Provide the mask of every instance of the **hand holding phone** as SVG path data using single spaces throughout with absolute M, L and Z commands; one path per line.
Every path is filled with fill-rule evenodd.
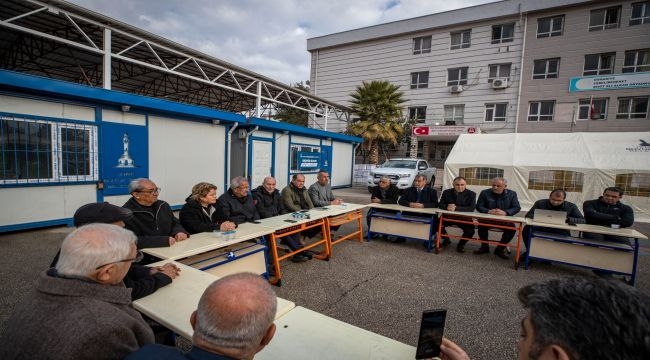
M 439 356 L 440 354 L 440 347 L 444 333 L 444 329 L 446 316 L 446 310 L 442 309 L 436 310 L 428 310 L 423 312 L 422 319 L 416 353 L 416 359 L 426 359 Z

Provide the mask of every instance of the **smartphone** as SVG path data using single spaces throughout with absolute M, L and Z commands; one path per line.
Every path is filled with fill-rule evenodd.
M 298 221 L 296 220 L 287 219 L 283 221 L 291 223 L 295 223 Z
M 252 222 L 250 223 L 257 224 L 261 224 L 261 221 L 255 220 L 253 220 L 249 222 Z
M 416 353 L 416 359 L 426 359 L 439 356 L 440 354 L 440 346 L 442 341 L 447 311 L 444 309 L 439 309 L 435 310 L 428 310 L 423 312 Z

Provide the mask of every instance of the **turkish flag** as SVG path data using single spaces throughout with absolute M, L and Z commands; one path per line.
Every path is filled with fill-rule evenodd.
M 429 135 L 429 127 L 427 126 L 420 126 L 418 127 L 413 127 L 412 131 L 413 135 Z

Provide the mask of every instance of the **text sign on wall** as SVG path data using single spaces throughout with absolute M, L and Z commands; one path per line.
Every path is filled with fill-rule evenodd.
M 134 178 L 148 178 L 148 135 L 147 128 L 142 126 L 122 124 L 105 122 L 101 125 L 102 129 L 102 147 L 101 151 L 102 161 L 102 179 L 104 183 L 104 188 L 103 192 L 105 196 L 112 195 L 121 195 L 128 194 L 128 183 Z
M 570 79 L 569 88 L 569 92 L 574 92 L 598 90 L 610 90 L 632 88 L 650 88 L 650 72 L 643 72 L 641 73 L 620 74 L 614 75 L 606 75 L 583 77 L 575 77 Z
M 298 171 L 314 171 L 319 169 L 320 167 L 321 154 L 312 152 L 298 152 Z

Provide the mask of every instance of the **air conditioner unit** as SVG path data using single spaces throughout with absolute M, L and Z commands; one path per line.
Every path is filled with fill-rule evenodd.
M 507 88 L 508 84 L 508 79 L 506 78 L 497 78 L 493 80 L 492 84 L 492 88 L 495 89 L 503 89 Z
M 449 87 L 449 92 L 453 94 L 454 93 L 461 93 L 464 89 L 462 85 L 456 85 Z

